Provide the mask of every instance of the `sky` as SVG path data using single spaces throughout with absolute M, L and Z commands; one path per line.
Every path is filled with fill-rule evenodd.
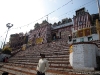
M 9 23 L 13 24 L 13 27 L 11 28 L 10 29 L 7 36 L 6 42 L 8 42 L 11 34 L 19 33 L 21 32 L 25 33 L 31 30 L 32 29 L 34 29 L 34 25 L 38 22 L 38 23 L 42 23 L 43 20 L 47 20 L 47 16 L 45 15 L 48 15 L 48 22 L 53 24 L 55 22 L 61 21 L 62 19 L 67 18 L 73 18 L 73 15 L 75 15 L 75 11 L 83 7 L 85 7 L 87 11 L 91 14 L 95 14 L 98 13 L 97 4 L 96 0 L 0 0 L 0 27 L 1 25 L 0 30 L 0 48 L 3 42 L 4 42 L 7 30 L 6 24 Z M 52 12 L 54 13 L 51 13 Z M 50 13 L 52 14 L 49 14 Z

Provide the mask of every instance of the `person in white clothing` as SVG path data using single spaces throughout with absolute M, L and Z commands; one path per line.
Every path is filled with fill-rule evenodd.
M 40 54 L 41 58 L 41 60 L 40 58 L 37 66 L 37 75 L 45 75 L 45 73 L 48 69 L 49 67 L 48 60 L 45 59 L 45 55 L 44 54 Z

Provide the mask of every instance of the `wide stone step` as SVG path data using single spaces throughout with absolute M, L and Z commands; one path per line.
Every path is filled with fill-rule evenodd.
M 26 57 L 22 57 L 18 58 L 20 57 L 10 58 L 9 61 L 20 60 L 35 60 L 40 59 L 40 56 L 24 56 Z M 62 59 L 69 59 L 69 55 L 54 55 L 50 56 L 46 56 L 46 59 L 55 59 L 57 58 Z
M 69 66 L 69 62 L 57 62 L 59 63 L 55 62 L 49 62 L 49 65 L 51 69 L 52 67 L 55 68 L 60 68 L 61 69 L 62 68 L 63 69 L 68 67 Z M 26 67 L 36 67 L 38 63 L 38 62 L 31 63 L 27 62 L 15 62 L 11 64 L 14 64 Z
M 2 74 L 4 71 L 0 69 L 0 75 L 2 75 Z M 15 75 L 13 74 L 8 72 L 9 74 L 10 75 Z
M 65 51 L 67 50 L 62 51 L 64 50 L 60 51 L 42 51 L 42 53 L 44 53 L 46 55 L 58 53 L 59 54 L 68 54 L 69 52 L 69 50 Z M 24 54 L 27 56 L 28 55 L 39 55 L 41 53 L 35 52 L 33 53 Z M 21 56 L 20 54 L 19 56 Z
M 62 66 L 54 65 L 50 65 L 49 69 L 52 70 L 54 70 L 63 71 L 63 72 L 68 70 L 72 70 L 72 67 L 68 65 L 60 65 Z
M 69 61 L 69 58 L 48 58 L 49 61 Z
M 26 50 L 17 54 L 23 55 L 21 54 L 32 54 L 37 53 L 35 54 L 42 52 L 47 53 L 47 52 L 51 53 L 54 52 L 58 52 L 69 51 L 69 48 L 61 48 L 63 49 L 60 48 L 59 49 L 55 49 L 51 50 L 53 49 L 48 50 L 50 49 L 44 50 L 30 50 L 32 51 Z
M 24 65 L 29 65 L 33 66 L 38 64 L 38 62 L 33 62 L 35 63 L 29 62 L 12 62 L 12 64 L 17 64 L 21 65 L 19 64 Z
M 32 68 L 32 69 L 29 69 L 29 68 L 22 68 L 22 67 L 17 67 L 17 66 L 8 66 L 8 65 L 5 65 L 3 69 L 4 71 L 8 71 L 14 74 L 16 74 L 17 73 L 18 75 L 36 75 L 34 73 L 36 73 L 35 69 Z M 57 73 L 52 73 L 52 72 L 50 73 L 50 71 L 46 72 L 46 75 L 50 75 L 51 74 L 51 75 L 61 75 L 61 74 L 58 73 L 58 74 Z M 64 75 L 63 73 L 62 75 Z M 17 73 L 18 72 L 18 73 Z
M 18 60 L 18 61 L 31 60 L 39 60 L 41 58 L 31 58 L 25 59 L 27 58 L 13 58 L 9 59 L 9 61 L 13 61 Z M 47 58 L 47 60 L 53 61 L 51 60 L 60 61 L 65 61 L 70 59 L 68 58 Z
M 48 54 L 50 55 L 46 56 L 46 58 L 68 58 L 70 56 L 68 55 L 58 55 L 60 54 L 56 55 L 50 54 L 52 55 Z M 27 55 L 29 56 L 25 56 L 21 58 L 41 58 L 41 56 L 39 55 L 35 56 L 37 55 Z
M 3 68 L 0 68 L 0 70 L 4 71 L 9 72 L 16 75 L 16 74 L 19 75 L 36 75 L 36 71 L 32 70 L 28 68 L 29 69 L 25 68 L 13 66 L 5 65 L 4 66 Z
M 28 60 L 30 59 L 26 60 L 28 59 L 21 59 L 23 60 L 19 59 L 15 60 L 17 59 L 11 61 L 11 59 L 9 62 L 38 62 L 40 60 L 38 59 L 32 60 L 34 59 L 30 60 L 32 59 Z M 59 58 L 61 59 L 56 58 L 52 59 L 54 58 L 49 59 L 51 58 L 46 59 L 51 62 L 64 62 L 69 61 L 69 58 L 63 59 L 65 58 Z
M 16 57 L 18 58 L 13 58 L 9 59 L 9 61 L 13 61 L 18 60 L 19 61 L 30 60 L 38 60 L 40 58 L 28 58 L 22 57 L 24 58 L 20 58 Z
M 35 67 L 36 69 L 37 63 L 28 63 L 22 62 L 24 63 L 17 62 L 15 63 L 7 63 L 7 65 L 14 66 L 18 66 L 26 68 L 34 68 Z
M 100 71 L 75 71 L 71 69 L 67 69 L 65 68 L 65 69 L 60 69 L 60 68 L 59 69 L 58 68 L 56 68 L 53 70 L 53 68 L 51 68 L 46 72 L 46 75 L 100 75 Z M 35 68 L 32 68 L 30 69 L 30 68 L 23 68 L 23 67 L 18 67 L 18 66 L 10 66 L 10 65 L 8 66 L 8 65 L 5 65 L 4 68 L 2 69 L 2 71 L 8 71 L 14 74 L 18 74 L 18 75 L 36 75 L 34 73 L 36 73 Z M 29 73 L 27 73 L 28 71 Z M 22 70 L 20 71 L 20 70 Z M 9 66 L 10 66 L 10 67 Z M 12 69 L 13 68 L 13 69 Z M 1 70 L 1 69 L 0 69 Z M 51 69 L 52 69 L 52 70 Z
M 51 56 L 51 55 L 69 55 L 69 52 L 53 52 L 53 53 L 44 53 L 46 56 Z M 25 58 L 26 56 L 38 56 L 36 54 L 27 54 L 27 55 L 25 55 Z M 42 52 L 43 53 L 43 52 Z
M 24 64 L 31 64 L 38 63 L 38 61 L 32 61 L 34 62 L 30 61 L 31 62 L 27 61 L 10 61 L 10 63 L 17 63 L 21 64 L 19 63 Z M 69 64 L 69 61 L 49 61 L 49 64 L 60 64 L 58 65 L 65 64 Z
M 20 67 L 12 66 L 7 66 L 7 65 L 2 68 L 3 71 L 8 71 L 6 72 L 10 71 L 8 72 L 19 75 L 36 75 L 36 73 L 35 69 L 24 68 Z M 53 72 L 49 70 L 48 71 L 47 73 L 46 71 L 46 75 L 65 75 L 67 75 L 63 73 L 63 74 L 62 73 L 58 71 L 57 73 L 57 71 Z
M 69 55 L 61 55 L 55 56 L 51 55 L 53 56 L 46 56 L 46 58 L 69 58 Z
M 50 64 L 60 64 L 58 65 L 65 64 L 69 64 L 69 61 L 49 61 Z

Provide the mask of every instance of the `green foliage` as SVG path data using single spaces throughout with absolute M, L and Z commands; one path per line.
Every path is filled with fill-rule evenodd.
M 7 47 L 3 49 L 2 53 L 7 54 L 11 54 L 11 48 Z

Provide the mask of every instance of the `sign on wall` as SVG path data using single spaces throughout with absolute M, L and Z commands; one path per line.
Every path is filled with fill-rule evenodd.
M 23 50 L 27 49 L 26 48 L 26 44 L 23 44 L 22 49 Z
M 30 39 L 28 42 L 28 44 L 32 44 L 32 40 Z
M 43 42 L 43 38 L 37 38 L 36 40 L 36 44 L 39 44 Z
M 73 51 L 73 46 L 70 46 L 69 51 L 71 54 Z

